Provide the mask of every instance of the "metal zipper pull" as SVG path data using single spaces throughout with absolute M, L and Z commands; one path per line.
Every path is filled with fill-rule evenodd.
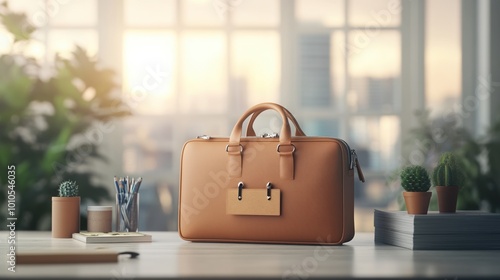
M 200 135 L 202 136 L 197 136 L 197 139 L 202 139 L 207 140 L 211 139 L 211 137 L 207 135 Z
M 357 170 L 359 180 L 364 183 L 365 181 L 364 175 L 362 171 L 361 167 L 359 163 L 357 155 L 354 149 L 352 150 L 351 151 L 351 169 L 355 168 L 353 167 L 355 166 Z
M 279 138 L 279 134 L 277 133 L 273 133 L 267 134 L 269 133 L 265 133 L 263 134 L 259 137 L 264 138 Z
M 355 165 L 355 158 L 357 158 L 357 155 L 354 149 L 350 150 L 350 162 L 349 169 L 353 169 Z

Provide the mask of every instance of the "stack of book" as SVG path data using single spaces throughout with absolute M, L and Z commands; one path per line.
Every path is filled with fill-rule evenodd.
M 447 214 L 435 212 L 430 212 L 426 215 L 412 215 L 408 214 L 404 211 L 385 211 L 376 209 L 374 215 L 375 237 L 375 242 L 398 246 L 414 250 L 496 250 L 500 249 L 500 214 L 495 214 L 478 211 L 458 211 L 454 213 Z

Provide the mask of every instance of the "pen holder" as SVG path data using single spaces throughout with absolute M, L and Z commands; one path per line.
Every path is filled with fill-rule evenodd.
M 139 212 L 139 193 L 116 193 L 116 231 L 119 232 L 138 232 Z

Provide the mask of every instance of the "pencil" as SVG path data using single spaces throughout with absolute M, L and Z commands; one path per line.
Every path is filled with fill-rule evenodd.
M 120 190 L 119 187 L 118 180 L 116 176 L 114 176 L 114 184 L 117 192 L 118 194 Z
M 136 183 L 135 186 L 134 190 L 133 191 L 134 193 L 138 193 L 140 187 L 142 182 L 142 177 L 139 177 L 139 178 Z
M 129 189 L 129 193 L 132 193 L 134 191 L 135 187 L 135 178 L 133 177 L 132 176 Z
M 129 178 L 128 174 L 125 178 L 125 184 L 126 182 L 125 188 L 125 192 L 131 193 L 130 192 L 130 186 L 131 188 Z

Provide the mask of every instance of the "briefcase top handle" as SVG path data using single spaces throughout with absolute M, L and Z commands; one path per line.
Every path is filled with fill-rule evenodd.
M 278 104 L 275 104 L 283 108 L 289 120 L 289 121 L 293 123 L 295 128 L 295 136 L 306 136 L 304 132 L 302 130 L 294 116 L 284 107 Z M 264 110 L 257 111 L 253 113 L 248 123 L 246 136 L 256 136 L 255 129 L 254 131 L 253 125 L 257 117 L 263 112 L 267 110 L 268 109 L 262 109 Z
M 282 125 L 281 130 L 279 136 L 279 141 L 281 145 L 286 145 L 291 143 L 291 131 L 290 126 L 288 120 L 289 115 L 293 117 L 285 108 L 280 105 L 273 103 L 267 102 L 269 103 L 261 103 L 254 106 L 250 108 L 242 115 L 233 128 L 230 136 L 229 143 L 231 145 L 239 145 L 241 137 L 242 129 L 243 124 L 246 119 L 253 114 L 253 120 L 262 112 L 269 109 L 277 111 L 280 115 L 282 119 Z M 249 125 L 254 123 L 252 121 Z M 297 122 L 295 120 L 294 124 Z
M 273 103 L 261 103 L 250 108 L 242 115 L 235 125 L 231 133 L 228 145 L 225 147 L 229 157 L 227 169 L 230 177 L 241 177 L 243 147 L 240 142 L 243 124 L 246 119 L 251 115 L 257 113 L 257 115 L 266 110 L 271 109 L 277 111 L 280 115 L 282 119 L 282 125 L 279 137 L 279 143 L 276 150 L 280 158 L 280 177 L 284 179 L 294 179 L 294 158 L 293 154 L 296 148 L 291 142 L 291 131 L 288 119 L 288 116 L 292 116 L 288 111 L 288 115 L 285 108 L 280 105 Z

